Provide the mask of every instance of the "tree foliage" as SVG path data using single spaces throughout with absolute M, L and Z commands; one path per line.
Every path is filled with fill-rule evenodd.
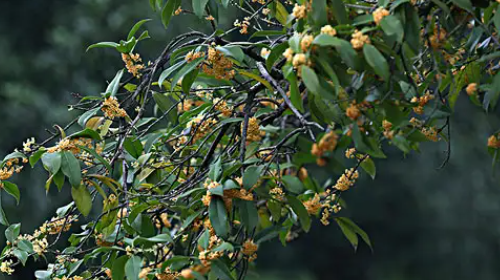
M 257 256 L 259 244 L 278 237 L 284 245 L 302 232 L 307 232 L 316 218 L 325 226 L 334 221 L 350 243 L 357 249 L 360 239 L 371 247 L 369 236 L 351 220 L 340 215 L 345 203 L 341 198 L 342 193 L 352 188 L 359 176 L 376 177 L 376 160 L 386 158 L 384 151 L 390 144 L 406 154 L 417 151 L 422 141 L 446 142 L 447 152 L 443 167 L 451 154 L 450 119 L 457 99 L 461 93 L 486 111 L 494 109 L 500 95 L 500 79 L 496 73 L 499 42 L 497 36 L 500 20 L 495 12 L 499 3 L 472 3 L 468 0 L 455 0 L 450 2 L 409 0 L 371 2 L 331 0 L 295 1 L 231 0 L 151 0 L 150 4 L 168 30 L 172 17 L 183 13 L 206 20 L 213 29 L 211 34 L 195 31 L 178 36 L 168 43 L 154 61 L 146 63 L 135 49 L 148 38 L 147 20 L 138 21 L 120 42 L 101 42 L 89 46 L 88 51 L 105 47 L 119 53 L 124 63 L 101 94 L 85 96 L 70 108 L 81 111 L 80 116 L 43 141 L 27 140 L 21 149 L 6 156 L 0 164 L 0 183 L 4 191 L 19 201 L 21 192 L 10 179 L 28 163 L 33 167 L 39 163 L 49 173 L 45 188 L 70 188 L 73 202 L 58 209 L 54 216 L 32 234 L 21 234 L 21 223 L 9 224 L 6 214 L 0 210 L 0 223 L 6 226 L 7 247 L 2 251 L 0 271 L 9 274 L 30 258 L 48 261 L 47 269 L 34 272 L 37 279 L 242 279 Z M 242 17 L 229 27 L 218 23 L 229 7 L 238 10 Z M 496 132 L 486 142 L 495 164 L 500 141 Z M 319 168 L 332 172 L 331 177 L 322 183 L 313 174 Z M 63 250 L 55 249 L 61 242 Z

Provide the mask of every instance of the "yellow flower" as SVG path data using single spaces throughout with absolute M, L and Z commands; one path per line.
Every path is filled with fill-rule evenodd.
M 335 36 L 337 33 L 335 29 L 330 25 L 326 25 L 322 27 L 320 32 L 322 33 L 320 34 L 326 34 L 331 36 Z
M 0 271 L 3 273 L 10 275 L 14 272 L 14 269 L 10 266 L 14 263 L 13 262 L 12 260 L 8 260 L 3 262 L 0 264 Z
M 112 120 L 116 117 L 123 117 L 127 116 L 127 114 L 125 110 L 121 108 L 116 97 L 112 96 L 111 96 L 107 98 L 106 98 L 102 104 L 101 110 L 103 111 L 106 117 Z
M 320 201 L 320 196 L 317 194 L 315 194 L 313 198 L 311 198 L 308 200 L 303 202 L 303 204 L 307 211 L 310 215 L 314 215 L 317 214 L 320 209 L 321 209 L 322 205 Z
M 295 54 L 293 58 L 293 62 L 292 63 L 295 68 L 299 67 L 301 65 L 306 64 L 307 61 L 306 56 L 305 54 Z
M 467 95 L 471 96 L 472 95 L 477 91 L 477 84 L 475 83 L 471 83 L 466 87 L 466 91 Z
M 292 14 L 295 18 L 300 19 L 305 18 L 307 15 L 307 9 L 305 5 L 301 5 L 295 4 L 294 8 L 293 9 Z
M 373 13 L 373 18 L 376 25 L 380 25 L 379 24 L 382 19 L 390 14 L 389 11 L 382 7 L 378 7 Z
M 488 138 L 488 141 L 487 146 L 491 148 L 499 148 L 500 146 L 500 142 L 497 137 L 498 136 L 492 135 Z
M 350 118 L 351 120 L 355 120 L 359 118 L 361 116 L 361 112 L 358 107 L 355 103 L 354 101 L 346 110 L 346 116 Z
M 352 38 L 350 42 L 354 49 L 358 50 L 362 48 L 364 44 L 370 44 L 371 42 L 368 36 L 363 34 L 361 31 L 355 30 L 353 34 L 352 33 Z
M 132 53 L 128 54 L 122 53 L 122 59 L 129 73 L 130 73 L 135 77 L 140 77 L 141 75 L 140 71 L 145 68 L 144 64 L 141 63 L 142 61 L 139 54 L 134 54 Z
M 353 168 L 349 169 L 346 169 L 334 186 L 334 188 L 339 190 L 341 191 L 345 191 L 349 189 L 349 188 L 353 186 L 356 180 L 359 176 L 359 172 Z
M 303 37 L 300 44 L 301 44 L 301 47 L 302 51 L 306 52 L 310 47 L 311 46 L 314 39 L 314 36 L 310 35 L 307 35 Z
M 255 253 L 258 249 L 258 245 L 253 242 L 254 241 L 249 239 L 245 241 L 242 246 L 242 253 L 245 255 L 249 256 Z
M 294 54 L 293 50 L 291 48 L 287 48 L 283 54 L 283 56 L 288 60 L 286 61 L 291 62 L 293 60 Z

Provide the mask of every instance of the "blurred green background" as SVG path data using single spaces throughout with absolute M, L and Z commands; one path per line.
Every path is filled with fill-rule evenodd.
M 500 187 L 492 171 L 490 159 L 486 151 L 486 138 L 500 126 L 498 114 L 486 115 L 463 98 L 459 98 L 455 116 L 452 122 L 452 155 L 449 163 L 443 170 L 437 170 L 445 156 L 445 142 L 423 144 L 421 153 L 405 156 L 390 147 L 385 148 L 390 159 L 377 161 L 378 175 L 375 181 L 363 177 L 353 190 L 344 196 L 349 206 L 342 213 L 353 219 L 370 235 L 374 249 L 373 253 L 362 243 L 355 253 L 334 223 L 325 227 L 316 222 L 309 234 L 302 235 L 285 248 L 277 241 L 262 245 L 256 262 L 258 267 L 250 277 L 256 279 L 447 279 L 500 279 Z M 119 0 L 24 0 L 10 1 L 2 0 L 0 7 L 0 158 L 15 148 L 22 147 L 21 142 L 30 137 L 45 138 L 48 134 L 44 129 L 56 124 L 65 125 L 75 113 L 68 112 L 66 105 L 77 101 L 71 94 L 94 95 L 100 93 L 122 64 L 119 55 L 112 50 L 98 49 L 85 53 L 86 46 L 99 41 L 117 41 L 125 37 L 130 27 L 140 19 L 151 18 L 156 20 L 146 24 L 153 39 L 140 43 L 138 50 L 146 61 L 158 54 L 171 38 L 180 32 L 207 27 L 207 22 L 188 15 L 176 16 L 168 31 L 163 30 L 158 15 L 151 11 L 147 1 Z M 11 222 L 22 222 L 24 232 L 35 230 L 60 205 L 71 201 L 67 192 L 57 193 L 54 187 L 46 197 L 44 187 L 45 173 L 39 169 L 25 171 L 24 176 L 15 178 L 22 191 L 21 205 L 17 207 L 11 198 L 3 197 L 6 212 Z M 18 269 L 18 274 L 0 279 L 34 279 L 33 271 L 44 264 L 35 264 L 30 261 L 27 268 Z M 220 22 L 233 23 L 237 13 L 228 12 L 220 15 Z

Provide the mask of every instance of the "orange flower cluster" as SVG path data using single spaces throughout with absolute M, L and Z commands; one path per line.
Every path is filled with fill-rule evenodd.
M 187 125 L 187 127 L 191 129 L 191 133 L 193 136 L 193 141 L 195 142 L 200 139 L 201 139 L 212 130 L 212 126 L 216 124 L 217 122 L 216 120 L 212 118 L 204 120 L 204 115 L 198 115 L 198 116 L 192 119 Z M 186 143 L 188 139 L 188 137 L 184 136 L 180 139 L 179 143 L 182 144 Z
M 390 140 L 391 139 L 393 139 L 394 135 L 394 131 L 392 129 L 393 126 L 392 123 L 386 120 L 383 120 L 382 122 L 382 126 L 384 130 L 384 132 L 383 133 L 386 138 Z
M 187 62 L 191 62 L 201 57 L 204 57 L 206 55 L 205 52 L 196 52 L 193 50 L 186 54 L 185 59 Z
M 358 106 L 355 101 L 350 104 L 350 105 L 346 110 L 346 116 L 350 118 L 352 120 L 356 120 L 361 116 L 361 112 Z
M 436 142 L 439 140 L 438 135 L 438 134 L 437 130 L 433 127 L 423 127 L 421 131 L 425 136 L 428 139 L 434 142 Z
M 376 25 L 379 25 L 381 20 L 385 17 L 389 15 L 390 14 L 389 11 L 382 7 L 378 7 L 373 13 L 373 18 Z
M 336 148 L 338 139 L 338 135 L 333 131 L 330 131 L 324 135 L 321 139 L 318 144 L 314 143 L 311 150 L 311 154 L 317 157 L 317 165 L 322 166 L 326 165 L 326 160 L 325 162 L 322 158 L 326 152 L 330 152 L 334 150 Z
M 127 116 L 127 114 L 125 110 L 121 108 L 116 97 L 112 96 L 109 96 L 111 97 L 106 98 L 102 104 L 101 110 L 103 111 L 106 117 L 112 120 L 116 117 L 123 117 Z
M 341 205 L 337 202 L 337 198 L 335 193 L 332 193 L 330 189 L 327 189 L 325 192 L 320 195 L 320 197 L 324 198 L 324 202 L 322 205 L 324 208 L 322 212 L 322 216 L 320 222 L 325 226 L 329 225 L 329 219 L 332 213 L 338 213 L 341 209 Z
M 496 148 L 494 149 L 500 148 L 500 140 L 498 138 L 499 135 L 498 134 L 496 135 L 491 135 L 488 139 L 487 146 L 491 148 Z
M 141 59 L 139 54 L 134 54 L 132 53 L 128 54 L 122 53 L 122 59 L 125 64 L 126 68 L 130 74 L 131 73 L 134 77 L 140 77 L 141 75 L 140 71 L 145 68 L 144 64 L 142 64 L 142 59 Z
M 429 91 L 422 96 L 420 97 L 414 97 L 411 99 L 411 103 L 418 103 L 418 106 L 414 107 L 413 110 L 415 113 L 419 114 L 423 114 L 424 107 L 427 103 L 435 98 L 435 96 L 430 94 Z
M 371 41 L 368 35 L 363 35 L 363 33 L 361 31 L 355 30 L 353 34 L 352 35 L 351 44 L 354 49 L 359 50 L 363 48 L 364 44 L 371 44 Z
M 247 135 L 246 139 L 247 143 L 252 142 L 260 141 L 265 134 L 265 132 L 260 130 L 260 126 L 257 118 L 253 117 L 252 116 L 249 120 L 247 130 Z M 243 130 L 243 122 L 241 125 L 241 129 Z
M 250 22 L 248 17 L 245 17 L 243 21 L 241 22 L 238 20 L 235 21 L 233 25 L 240 28 L 240 34 L 248 34 L 248 27 L 250 26 Z
M 233 111 L 232 107 L 228 105 L 226 101 L 219 98 L 215 98 L 213 101 L 213 102 L 215 105 L 215 110 L 221 112 L 224 117 L 229 117 L 232 115 L 232 111 Z
M 318 211 L 322 208 L 322 204 L 320 201 L 321 198 L 320 198 L 319 194 L 315 194 L 314 197 L 311 198 L 303 202 L 303 204 L 307 211 L 310 215 L 314 215 L 318 213 Z
M 432 48 L 436 49 L 440 47 L 442 43 L 442 42 L 446 40 L 447 33 L 445 29 L 444 28 L 440 26 L 439 29 L 435 24 L 433 33 L 429 38 L 429 40 Z
M 58 234 L 62 231 L 64 232 L 68 231 L 71 227 L 72 223 L 78 221 L 78 217 L 77 215 L 73 215 L 73 216 L 68 217 L 68 219 L 64 218 L 57 218 L 55 217 L 50 220 L 52 221 L 46 222 L 42 225 L 40 230 L 49 234 L 49 235 L 53 235 Z
M 257 254 L 256 253 L 258 249 L 258 245 L 253 242 L 253 240 L 249 239 L 243 243 L 241 252 L 242 252 L 243 255 L 247 256 L 250 262 L 251 262 L 257 258 Z
M 347 190 L 354 185 L 354 184 L 356 180 L 359 176 L 359 172 L 353 168 L 349 169 L 346 169 L 344 172 L 333 187 L 338 190 L 342 191 L 346 191 Z
M 209 47 L 208 54 L 208 58 L 205 64 L 203 64 L 202 71 L 206 74 L 211 76 L 215 76 L 216 79 L 224 79 L 229 80 L 233 78 L 236 72 L 232 69 L 233 65 L 232 61 L 225 57 L 220 51 L 213 47 Z
M 18 158 L 14 158 L 7 161 L 2 169 L 0 169 L 0 180 L 6 180 L 13 176 L 14 173 L 19 173 L 23 170 L 23 166 L 19 165 L 19 160 Z M 25 163 L 28 161 L 25 159 L 23 159 L 23 163 Z M 0 187 L 3 187 L 3 184 L 0 184 Z
M 471 96 L 475 94 L 477 90 L 477 84 L 475 83 L 471 83 L 466 87 L 466 91 L 467 95 Z

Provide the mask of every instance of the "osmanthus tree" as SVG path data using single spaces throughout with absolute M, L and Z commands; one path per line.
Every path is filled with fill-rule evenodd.
M 194 31 L 173 38 L 153 62 L 144 63 L 136 49 L 138 42 L 150 37 L 147 31 L 137 34 L 147 20 L 137 22 L 124 41 L 98 43 L 88 48 L 108 47 L 121 54 L 125 68 L 118 71 L 103 93 L 83 97 L 72 109 L 81 111 L 81 115 L 65 127 L 56 126 L 51 137 L 43 141 L 27 140 L 21 149 L 6 156 L 0 164 L 0 184 L 5 192 L 20 201 L 20 190 L 10 179 L 26 165 L 42 165 L 49 172 L 45 187 L 71 188 L 73 202 L 63 206 L 34 233 L 23 233 L 19 223 L 9 224 L 4 211 L 0 211 L 0 222 L 7 226 L 5 233 L 8 243 L 1 255 L 0 271 L 9 274 L 30 258 L 48 263 L 47 269 L 34 272 L 37 279 L 242 279 L 255 259 L 260 243 L 276 238 L 285 243 L 308 231 L 315 217 L 324 225 L 335 222 L 355 248 L 359 238 L 371 246 L 368 236 L 351 220 L 342 216 L 342 193 L 353 187 L 359 176 L 376 177 L 376 159 L 385 158 L 384 149 L 391 144 L 406 154 L 418 149 L 421 142 L 443 140 L 447 153 L 445 165 L 450 155 L 450 120 L 457 98 L 462 94 L 487 111 L 495 107 L 500 95 L 500 77 L 498 73 L 500 13 L 495 2 L 472 3 L 468 0 L 399 0 L 395 1 L 319 0 L 306 1 L 222 0 L 150 0 L 152 9 L 159 12 L 166 29 L 172 17 L 181 14 L 205 19 L 213 29 L 210 34 Z M 217 24 L 227 9 L 237 10 L 240 17 L 231 27 Z M 500 141 L 496 132 L 486 142 L 496 163 Z M 319 168 L 332 174 L 326 181 L 313 178 Z M 237 43 L 229 40 L 235 37 L 247 39 Z M 331 170 L 345 170 L 337 175 Z

